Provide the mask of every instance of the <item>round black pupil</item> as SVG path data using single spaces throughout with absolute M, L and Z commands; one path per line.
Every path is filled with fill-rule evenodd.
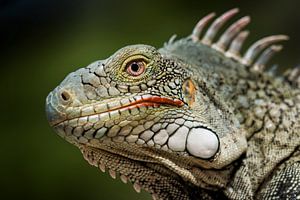
M 132 63 L 131 66 L 132 71 L 137 72 L 139 69 L 139 65 L 136 63 Z

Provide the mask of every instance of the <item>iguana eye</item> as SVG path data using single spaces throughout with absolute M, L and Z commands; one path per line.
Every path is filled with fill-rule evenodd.
M 128 63 L 127 62 L 126 68 L 126 72 L 130 75 L 134 76 L 138 76 L 144 73 L 146 65 L 146 63 L 144 61 L 140 60 L 134 60 L 136 61 L 132 61 Z

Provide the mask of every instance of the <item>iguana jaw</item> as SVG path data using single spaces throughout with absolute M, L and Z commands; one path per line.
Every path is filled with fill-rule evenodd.
M 101 120 L 101 116 L 109 115 L 113 115 L 115 111 L 121 113 L 124 111 L 131 111 L 136 108 L 141 108 L 158 107 L 164 105 L 169 106 L 182 107 L 184 104 L 184 102 L 178 99 L 173 99 L 166 97 L 159 96 L 153 95 L 139 95 L 132 97 L 128 97 L 109 99 L 103 101 L 90 103 L 84 106 L 78 107 L 72 107 L 66 108 L 65 113 L 57 112 L 53 111 L 53 106 L 52 102 L 48 102 L 47 108 L 47 112 L 49 120 L 50 125 L 53 127 L 65 122 L 76 121 L 77 119 L 88 118 L 95 118 L 99 117 L 99 120 Z M 51 117 L 54 115 L 62 115 L 58 116 Z
M 119 175 L 122 181 L 126 183 L 128 179 L 132 183 L 134 188 L 138 193 L 141 188 L 152 194 L 153 186 L 149 188 L 146 182 L 146 185 L 143 179 L 150 179 L 154 178 L 161 179 L 171 178 L 175 181 L 178 181 L 185 185 L 188 183 L 195 186 L 200 186 L 204 188 L 218 187 L 223 188 L 226 184 L 228 179 L 226 178 L 230 173 L 233 167 L 226 167 L 220 170 L 208 169 L 202 169 L 195 165 L 193 157 L 187 156 L 180 156 L 175 153 L 167 152 L 163 150 L 149 147 L 142 147 L 132 144 L 108 142 L 104 142 L 95 146 L 89 144 L 87 145 L 80 145 L 78 146 L 86 160 L 92 165 L 99 168 L 103 172 L 108 171 L 112 178 L 116 179 L 116 175 Z M 135 169 L 139 172 L 143 173 L 144 168 L 147 168 L 146 172 L 149 172 L 151 177 L 137 176 Z M 219 181 L 215 183 L 210 181 L 213 178 Z M 158 180 L 155 184 L 160 184 Z
M 92 102 L 83 106 L 75 107 L 63 107 L 54 100 L 57 100 L 51 96 L 56 96 L 55 91 L 48 96 L 46 109 L 49 122 L 59 135 L 68 140 L 68 141 L 73 140 L 72 143 L 89 143 L 91 139 L 98 140 L 104 136 L 103 128 L 107 130 L 111 128 L 114 124 L 118 124 L 122 127 L 137 119 L 145 118 L 150 113 L 155 112 L 152 110 L 165 110 L 184 106 L 184 102 L 180 100 L 154 95 L 140 95 L 109 99 L 101 101 Z M 88 136 L 84 139 L 80 136 L 86 136 L 86 132 L 90 132 Z M 91 135 L 91 130 L 94 133 Z M 109 134 L 109 131 L 105 133 Z
M 191 186 L 191 183 L 184 181 L 188 179 L 185 175 L 184 178 L 179 176 L 181 171 L 182 173 L 188 171 L 180 166 L 174 165 L 171 167 L 177 166 L 177 169 L 170 170 L 168 166 L 165 165 L 158 160 L 158 154 L 150 156 L 149 153 L 145 153 L 147 150 L 143 148 L 132 146 L 132 148 L 124 148 L 123 144 L 119 145 L 111 143 L 112 147 L 110 144 L 103 144 L 102 148 L 96 148 L 85 145 L 80 145 L 79 147 L 85 159 L 92 165 L 99 168 L 103 172 L 108 172 L 110 176 L 114 179 L 118 177 L 125 183 L 131 182 L 136 192 L 140 192 L 143 189 L 152 195 L 153 199 L 164 199 L 168 198 L 177 199 L 188 199 L 189 194 L 185 186 Z M 164 193 L 164 188 L 172 190 L 172 193 Z M 189 173 L 194 181 L 195 180 L 194 176 Z M 186 165 L 187 163 L 183 162 L 182 164 Z M 127 156 L 123 154 L 127 154 L 131 157 Z M 142 150 L 142 154 L 140 150 Z

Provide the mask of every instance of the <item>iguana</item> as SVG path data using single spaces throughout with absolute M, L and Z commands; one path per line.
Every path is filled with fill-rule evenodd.
M 289 39 L 284 35 L 277 35 L 266 37 L 254 43 L 244 54 L 239 53 L 249 32 L 242 29 L 251 21 L 248 16 L 239 19 L 220 35 L 219 31 L 239 10 L 234 8 L 222 15 L 212 22 L 215 14 L 211 13 L 199 21 L 190 36 L 177 40 L 174 36 L 160 49 L 145 45 L 133 45 L 122 48 L 107 59 L 97 61 L 68 75 L 48 96 L 46 102 L 46 110 L 49 123 L 60 136 L 80 149 L 84 157 L 90 164 L 108 172 L 114 178 L 118 175 L 123 182 L 132 182 L 136 191 L 143 189 L 151 194 L 154 199 L 300 199 L 300 83 L 299 78 L 300 68 L 295 68 L 278 77 L 273 70 L 265 70 L 268 60 L 283 47 L 275 44 Z

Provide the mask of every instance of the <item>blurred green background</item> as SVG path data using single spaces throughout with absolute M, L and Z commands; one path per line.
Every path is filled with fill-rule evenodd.
M 252 33 L 247 43 L 249 44 L 259 38 L 271 34 L 284 33 L 290 35 L 291 39 L 285 46 L 285 51 L 273 59 L 273 63 L 278 63 L 282 66 L 294 66 L 300 63 L 300 22 L 299 1 L 280 0 L 240 1 L 235 0 L 219 1 L 176 1 L 172 0 L 126 1 L 109 0 L 105 1 L 61 0 L 0 0 L 0 32 L 1 52 L 0 56 L 1 84 L 1 135 L 0 154 L 1 158 L 0 183 L 1 199 L 56 199 L 82 199 L 87 200 L 110 199 L 149 199 L 149 195 L 145 193 L 139 194 L 135 193 L 130 184 L 125 185 L 119 180 L 113 180 L 106 174 L 101 173 L 98 169 L 87 164 L 77 149 L 57 136 L 48 125 L 45 117 L 44 108 L 45 97 L 68 73 L 87 65 L 95 60 L 105 58 L 124 45 L 139 43 L 144 43 L 159 47 L 175 33 L 181 37 L 188 35 L 199 19 L 209 12 L 215 11 L 219 14 L 233 7 L 241 8 L 241 15 L 252 15 L 252 23 L 249 27 Z

